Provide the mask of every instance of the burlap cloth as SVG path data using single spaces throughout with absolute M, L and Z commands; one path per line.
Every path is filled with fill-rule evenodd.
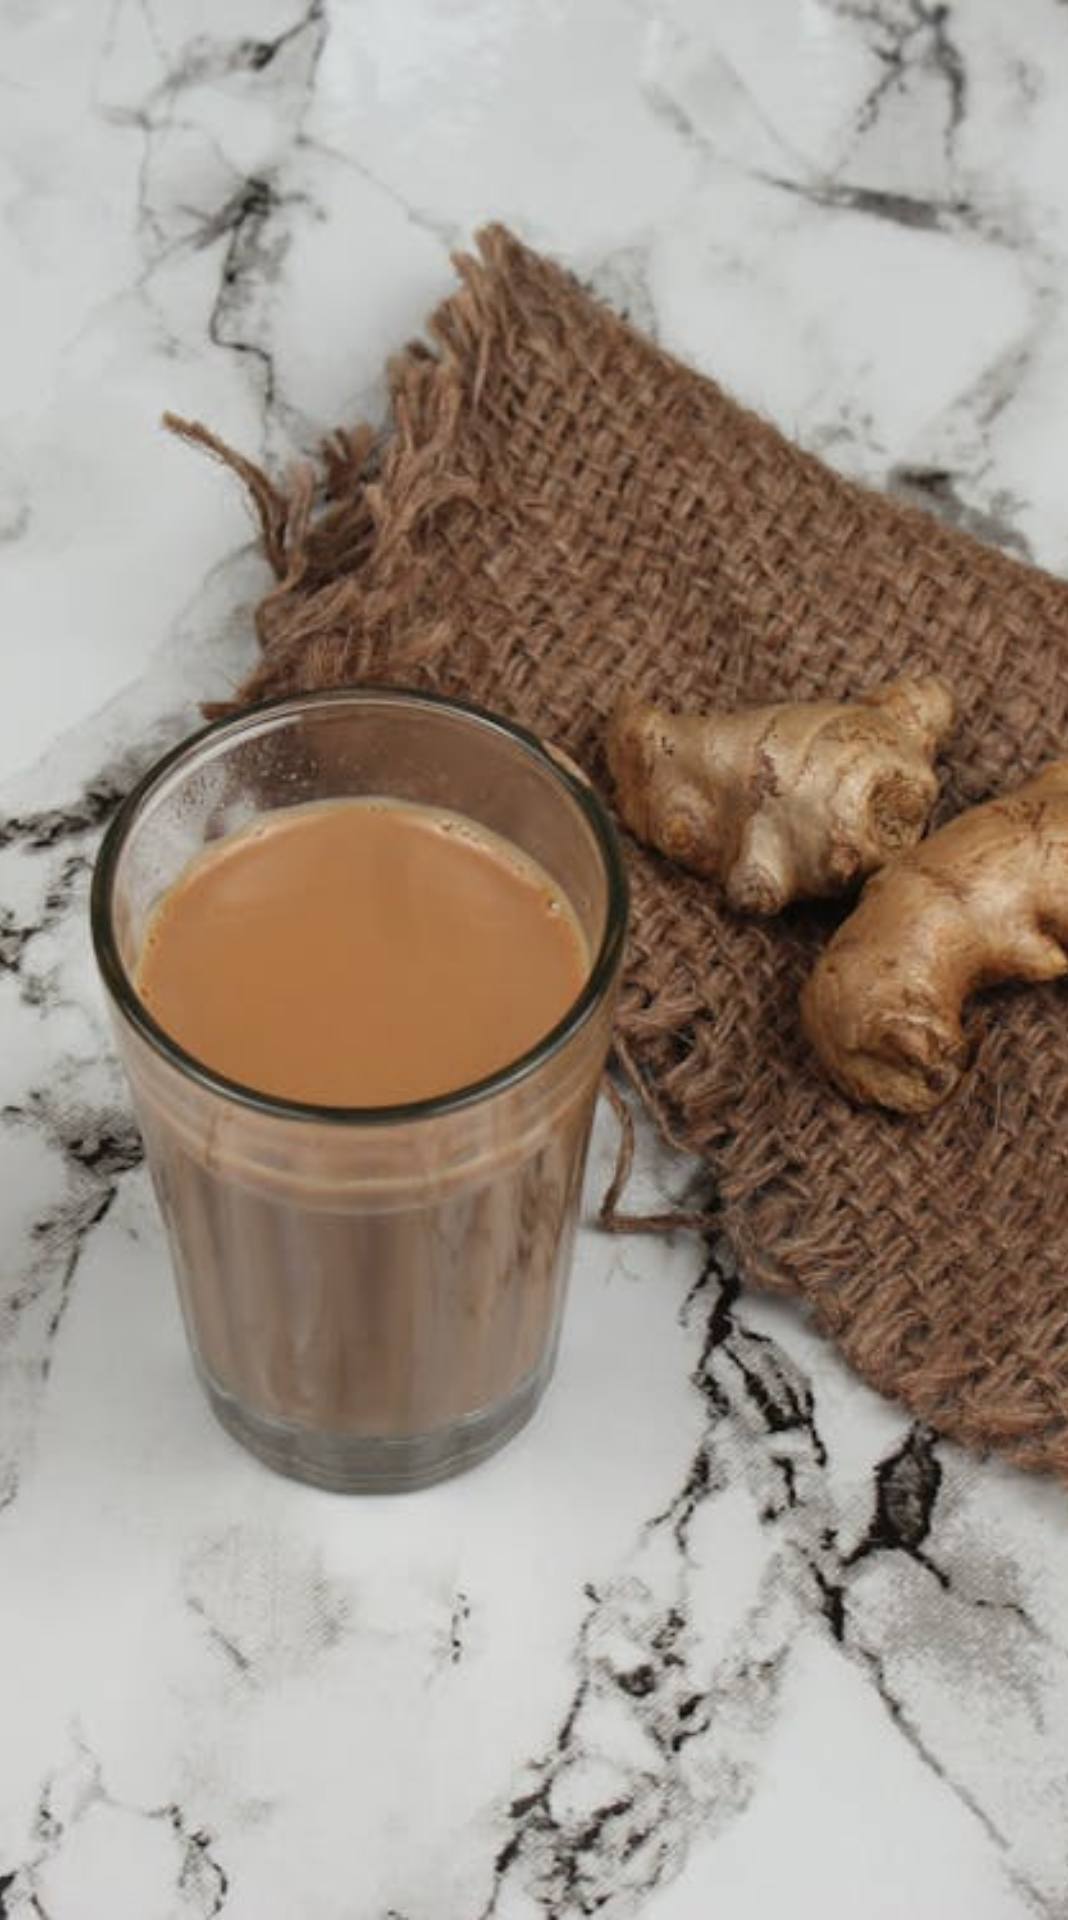
M 310 469 L 283 491 L 245 464 L 279 582 L 257 614 L 264 657 L 241 698 L 365 679 L 427 685 L 488 703 L 569 750 L 605 792 L 603 721 L 623 684 L 678 706 L 848 695 L 907 669 L 940 669 L 954 684 L 962 715 L 944 767 L 943 818 L 1068 751 L 1068 587 L 910 509 L 843 480 L 603 309 L 561 270 L 494 227 L 458 265 L 463 285 L 430 322 L 436 352 L 414 345 L 392 365 L 393 432 L 377 446 L 366 428 L 333 438 L 314 503 Z M 861 1376 L 952 1437 L 1068 1478 L 1068 1000 L 1060 986 L 1001 990 L 971 1007 L 976 1063 L 958 1093 L 925 1122 L 854 1108 L 822 1080 L 799 1031 L 797 992 L 841 910 L 798 909 L 767 925 L 732 917 L 716 891 L 630 842 L 634 918 L 618 1027 L 619 1055 L 667 1138 L 705 1158 L 744 1275 L 801 1298 Z

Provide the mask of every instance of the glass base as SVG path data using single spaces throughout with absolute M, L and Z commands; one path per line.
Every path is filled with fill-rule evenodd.
M 197 1370 L 212 1409 L 224 1429 L 267 1466 L 288 1477 L 332 1491 L 350 1493 L 384 1493 L 414 1491 L 470 1469 L 497 1451 L 527 1423 L 542 1397 L 552 1371 L 554 1356 L 550 1352 L 541 1366 L 505 1400 L 443 1428 L 415 1435 L 382 1437 L 318 1431 L 302 1425 L 253 1413 L 220 1388 L 199 1364 Z

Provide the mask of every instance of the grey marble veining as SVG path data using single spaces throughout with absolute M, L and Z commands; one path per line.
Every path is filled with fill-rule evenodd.
M 985 1920 L 1068 1916 L 1068 1510 L 1063 1489 L 966 1456 L 861 1387 L 791 1306 L 746 1291 L 724 1246 L 582 1235 L 558 1379 L 532 1428 L 472 1477 L 402 1501 L 345 1501 L 273 1480 L 215 1429 L 190 1376 L 156 1215 L 93 977 L 86 918 L 88 872 L 104 821 L 139 771 L 243 672 L 263 573 L 234 491 L 154 431 L 164 405 L 203 416 L 255 454 L 283 462 L 341 417 L 383 415 L 383 360 L 450 286 L 449 251 L 492 215 L 553 250 L 609 301 L 832 461 L 1044 566 L 1068 567 L 1062 419 L 1068 406 L 1068 10 L 1056 0 L 972 1 L 592 0 L 581 8 L 430 0 L 4 3 L 0 5 L 0 221 L 7 353 L 0 357 L 0 566 L 7 645 L 0 792 L 0 1232 L 0 1915 L 9 1920 L 490 1920 L 797 1916 Z M 638 1195 L 691 1192 L 695 1174 L 643 1136 Z M 594 1142 L 590 1210 L 612 1160 L 613 1122 L 602 1113 Z

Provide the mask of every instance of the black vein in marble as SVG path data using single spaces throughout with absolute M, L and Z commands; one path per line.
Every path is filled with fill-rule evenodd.
M 919 1559 L 932 1524 L 934 1510 L 944 1474 L 935 1449 L 935 1436 L 928 1427 L 914 1425 L 899 1448 L 880 1462 L 875 1472 L 874 1511 L 863 1539 L 846 1558 L 845 1565 L 854 1566 L 868 1555 L 881 1550 L 901 1550 Z
M 245 181 L 224 207 L 205 224 L 196 245 L 210 245 L 224 234 L 227 238 L 218 291 L 208 318 L 208 334 L 214 345 L 250 357 L 259 368 L 265 405 L 270 409 L 277 395 L 273 353 L 249 331 L 247 307 L 251 289 L 277 278 L 287 244 L 284 234 L 268 239 L 270 221 L 281 201 L 269 177 L 254 176 Z
M 811 1395 L 796 1369 L 767 1339 L 738 1324 L 737 1285 L 723 1247 L 712 1247 L 682 1311 L 704 1316 L 692 1383 L 705 1410 L 702 1437 L 673 1498 L 648 1522 L 628 1566 L 610 1580 L 589 1583 L 574 1655 L 575 1685 L 557 1728 L 507 1805 L 483 1920 L 499 1914 L 511 1883 L 518 1880 L 548 1920 L 633 1907 L 677 1873 L 697 1828 L 707 1833 L 742 1809 L 755 1783 L 753 1751 L 774 1714 L 792 1640 L 776 1589 L 764 1591 L 748 1618 L 746 1635 L 710 1670 L 701 1664 L 700 1637 L 689 1600 L 693 1532 L 704 1504 L 730 1482 L 743 1447 L 758 1434 L 767 1448 L 762 1492 L 777 1519 L 791 1510 L 781 1461 L 792 1460 L 792 1491 L 807 1486 L 826 1458 L 813 1421 Z M 612 1731 L 621 1710 L 632 1733 L 621 1750 Z
M 836 11 L 870 31 L 870 47 L 883 72 L 867 94 L 855 117 L 856 134 L 865 135 L 874 125 L 889 94 L 904 92 L 916 70 L 934 72 L 942 83 L 946 98 L 944 141 L 947 157 L 952 155 L 957 132 L 964 119 L 968 102 L 968 83 L 965 62 L 951 30 L 952 8 L 942 0 L 908 0 L 896 6 L 885 0 L 870 5 L 866 0 L 838 0 Z
M 872 1510 L 865 1532 L 851 1552 L 839 1553 L 836 1529 L 829 1529 L 820 1542 L 821 1553 L 809 1562 L 824 1616 L 844 1652 L 872 1681 L 893 1724 L 918 1757 L 975 1818 L 995 1846 L 1008 1877 L 1038 1913 L 1055 1914 L 1037 1886 L 1012 1858 L 1011 1840 L 974 1792 L 944 1765 L 930 1739 L 923 1732 L 916 1715 L 889 1680 L 886 1653 L 873 1643 L 859 1604 L 849 1596 L 852 1579 L 874 1555 L 902 1554 L 933 1578 L 943 1593 L 967 1607 L 1010 1614 L 1037 1644 L 1044 1639 L 1027 1610 L 1016 1601 L 970 1592 L 938 1563 L 929 1545 L 944 1475 L 936 1434 L 920 1422 L 911 1427 L 900 1445 L 875 1465 Z
M 27 916 L 0 902 L 0 973 L 16 977 L 20 999 L 26 1004 L 44 1008 L 56 999 L 58 991 L 54 971 L 37 972 L 28 964 L 34 942 L 63 925 L 74 908 L 84 903 L 96 839 L 120 801 L 142 771 L 147 755 L 144 751 L 126 754 L 85 786 L 80 793 L 65 805 L 0 816 L 0 853 L 11 853 L 44 863 L 47 876 L 39 906 Z
M 46 1379 L 52 1364 L 52 1347 L 69 1303 L 74 1278 L 88 1234 L 105 1219 L 115 1200 L 122 1176 L 141 1163 L 144 1147 L 131 1117 L 123 1109 L 84 1107 L 55 1096 L 51 1089 L 34 1089 L 21 1101 L 0 1108 L 0 1121 L 7 1127 L 33 1126 L 60 1154 L 68 1172 L 68 1192 L 32 1223 L 30 1260 L 0 1305 L 0 1332 L 10 1333 L 21 1315 L 47 1292 L 51 1303 L 46 1326 L 46 1349 L 40 1360 L 41 1379 Z
M 9 1131 L 30 1127 L 40 1133 L 59 1157 L 61 1188 L 54 1201 L 33 1220 L 22 1248 L 7 1251 L 11 1282 L 0 1295 L 0 1366 L 13 1366 L 30 1395 L 19 1420 L 9 1421 L 0 1449 L 0 1512 L 14 1504 L 20 1490 L 24 1425 L 51 1375 L 58 1337 L 72 1298 L 76 1275 L 89 1237 L 110 1214 L 123 1176 L 140 1163 L 144 1149 L 129 1114 L 117 1107 L 89 1107 L 67 1095 L 62 1068 L 57 1068 L 57 1087 L 34 1089 L 0 1110 L 0 1126 Z
M 53 975 L 32 972 L 24 966 L 27 951 L 35 940 L 50 932 L 66 918 L 73 900 L 92 866 L 88 855 L 76 853 L 65 857 L 48 886 L 40 907 L 31 919 L 24 921 L 8 905 L 0 904 L 0 974 L 7 973 L 18 977 L 20 998 L 27 1004 L 40 1006 L 47 1002 L 54 987 Z
M 944 1766 L 929 1739 L 923 1734 L 915 1714 L 887 1679 L 885 1658 L 878 1650 L 855 1633 L 849 1640 L 850 1657 L 867 1672 L 892 1723 L 924 1765 L 971 1814 L 992 1844 L 1008 1879 L 1037 1914 L 1048 1916 L 1048 1920 L 1062 1920 L 1066 1909 L 1060 1900 L 1050 1901 L 1035 1882 L 1012 1858 L 1011 1836 L 1004 1832 L 973 1792 Z
M 186 1597 L 186 1604 L 190 1612 L 204 1623 L 208 1638 L 241 1676 L 246 1676 L 251 1672 L 253 1664 L 251 1657 L 243 1651 L 232 1636 L 224 1631 L 210 1618 L 206 1604 L 199 1596 L 191 1595 Z
M 851 1643 L 852 1651 L 867 1668 L 874 1682 L 882 1702 L 894 1724 L 932 1772 L 967 1806 L 1002 1853 L 1006 1850 L 1006 1840 L 984 1810 L 958 1781 L 950 1779 L 937 1756 L 922 1736 L 914 1719 L 886 1679 L 884 1661 L 876 1649 L 864 1644 L 854 1637 Z
M 719 152 L 712 133 L 701 126 L 663 80 L 654 76 L 643 78 L 640 83 L 641 96 L 652 115 L 673 133 L 701 160 Z M 748 111 L 767 137 L 792 165 L 803 167 L 803 158 L 779 125 L 766 112 L 759 96 L 746 81 L 719 43 L 714 48 L 716 61 L 729 85 L 745 102 Z
M 759 1748 L 775 1717 L 791 1651 L 806 1630 L 820 1632 L 874 1686 L 890 1720 L 920 1761 L 977 1821 L 997 1853 L 1000 1867 L 1037 1912 L 1055 1912 L 1020 1866 L 1009 1837 L 977 1792 L 955 1774 L 890 1676 L 887 1649 L 880 1645 L 862 1584 L 867 1566 L 899 1556 L 918 1567 L 950 1605 L 1001 1611 L 1033 1642 L 1035 1660 L 1064 1657 L 1039 1636 L 1027 1609 L 1014 1596 L 972 1591 L 977 1581 L 947 1570 L 932 1546 L 946 1470 L 934 1433 L 916 1423 L 873 1468 L 869 1512 L 848 1528 L 829 1489 L 828 1456 L 809 1382 L 778 1342 L 748 1326 L 730 1254 L 718 1243 L 710 1248 L 682 1309 L 685 1321 L 701 1331 L 691 1381 L 704 1410 L 699 1440 L 674 1493 L 643 1527 L 635 1549 L 615 1574 L 589 1582 L 573 1654 L 574 1684 L 559 1721 L 539 1755 L 525 1767 L 500 1815 L 501 1833 L 481 1920 L 503 1915 L 520 1889 L 549 1920 L 634 1912 L 679 1870 L 695 1837 L 708 1838 L 742 1809 L 759 1781 Z M 701 1622 L 690 1595 L 700 1556 L 697 1540 L 705 1509 L 741 1479 L 751 1494 L 772 1555 L 755 1597 L 726 1650 L 711 1663 L 702 1652 Z
M 325 23 L 325 0 L 311 0 L 286 28 L 270 39 L 241 36 L 217 38 L 209 34 L 194 34 L 177 53 L 172 53 L 163 40 L 149 0 L 137 0 L 163 77 L 149 97 L 153 107 L 176 99 L 206 83 L 216 82 L 240 71 L 264 73 L 286 52 L 306 53 L 306 42 L 311 42 L 316 60 Z M 102 47 L 105 59 L 114 53 L 115 35 L 114 24 Z M 301 76 L 309 88 L 314 79 L 314 64 L 310 73 Z M 157 115 L 158 127 L 165 125 L 165 115 Z
M 348 1585 L 331 1577 L 318 1555 L 308 1556 L 281 1548 L 275 1536 L 246 1523 L 237 1523 L 201 1540 L 187 1556 L 182 1575 L 183 1603 L 236 1682 L 255 1690 L 302 1672 L 332 1652 L 346 1637 L 352 1621 L 352 1596 Z
M 290 47 L 305 35 L 311 33 L 318 34 L 323 25 L 325 17 L 325 0 L 311 0 L 306 9 L 293 23 L 272 38 L 256 40 L 246 40 L 238 43 L 237 57 L 253 71 L 262 72 L 272 65 L 283 50 Z
M 157 183 L 158 166 L 171 135 L 194 121 L 196 90 L 245 72 L 251 85 L 269 88 L 276 103 L 286 102 L 293 117 L 292 145 L 298 144 L 328 30 L 325 0 L 311 0 L 287 27 L 272 37 L 217 38 L 197 34 L 173 57 L 163 46 L 146 0 L 141 1 L 165 76 L 137 107 L 102 108 L 107 119 L 138 131 L 142 141 L 138 175 L 138 226 L 147 246 L 147 261 L 136 285 L 146 294 L 159 267 L 187 249 L 199 249 L 225 238 L 219 282 L 207 316 L 207 334 L 214 345 L 239 356 L 252 368 L 263 415 L 265 441 L 279 400 L 279 384 L 269 331 L 256 307 L 262 291 L 277 281 L 290 241 L 281 210 L 300 201 L 302 196 L 285 192 L 274 167 L 241 178 L 209 129 L 199 129 L 203 140 L 235 183 L 220 206 L 206 210 L 169 205 Z
M 862 1539 L 842 1559 L 843 1572 L 850 1572 L 871 1556 L 883 1552 L 902 1552 L 932 1577 L 943 1590 L 971 1608 L 1005 1614 L 1016 1620 L 1033 1640 L 1050 1644 L 1028 1608 L 1015 1596 L 992 1596 L 975 1591 L 945 1569 L 928 1546 L 945 1472 L 937 1451 L 938 1437 L 923 1423 L 913 1425 L 899 1448 L 876 1464 L 872 1513 Z
M 831 178 L 795 179 L 777 175 L 762 175 L 768 184 L 821 208 L 851 212 L 915 230 L 945 232 L 973 222 L 974 216 L 969 202 L 963 198 L 947 200 L 876 188 Z
M 454 1599 L 449 1626 L 449 1663 L 454 1666 L 459 1665 L 463 1659 L 465 1648 L 465 1633 L 471 1614 L 471 1605 L 468 1597 L 462 1589 L 458 1589 Z
M 463 244 L 467 236 L 464 224 L 431 213 L 417 203 L 410 200 L 362 159 L 302 130 L 297 137 L 297 146 L 354 174 L 404 216 L 413 228 L 426 234 L 440 245 L 448 256 Z
M 851 180 L 840 168 L 832 172 L 815 172 L 802 164 L 793 175 L 757 169 L 751 177 L 818 209 L 855 214 L 909 230 L 962 235 L 1017 254 L 1025 243 L 1036 246 L 1030 234 L 1021 230 L 1019 215 L 1002 202 L 958 193 L 922 195 Z M 1040 310 L 1051 297 L 1040 285 L 1034 292 Z
M 225 1910 L 230 1890 L 230 1878 L 217 1853 L 217 1837 L 208 1826 L 192 1818 L 179 1800 L 148 1808 L 112 1794 L 105 1785 L 103 1766 L 78 1728 L 71 1735 L 71 1755 L 45 1779 L 32 1819 L 29 1848 L 23 1861 L 0 1872 L 0 1920 L 4 1920 L 17 1901 L 17 1912 L 28 1912 L 41 1920 L 62 1920 L 46 1906 L 44 1894 L 48 1867 L 61 1853 L 68 1839 L 95 1809 L 103 1807 L 131 1818 L 166 1827 L 174 1841 L 173 1883 L 158 1888 L 160 1906 L 174 1898 L 183 1911 L 193 1911 L 204 1920 L 213 1920 Z
M 952 12 L 951 5 L 943 3 L 931 6 L 920 5 L 920 0 L 912 1 L 931 34 L 933 63 L 940 74 L 947 89 L 949 113 L 947 143 L 951 144 L 966 115 L 968 98 L 968 86 L 966 69 L 962 54 L 949 29 Z
M 0 1437 L 0 1510 L 13 1504 L 20 1490 L 23 1449 L 32 1431 L 36 1405 L 50 1377 L 58 1337 L 73 1295 L 77 1271 L 89 1237 L 108 1217 L 123 1179 L 142 1159 L 141 1139 L 122 1101 L 116 1070 L 94 1045 L 88 1054 L 52 1054 L 45 1081 L 14 1089 L 0 1113 L 0 1125 L 8 1135 L 35 1133 L 53 1159 L 49 1199 L 9 1240 L 4 1284 L 0 1291 L 0 1369 L 18 1381 L 19 1391 Z M 0 854 L 33 880 L 38 902 L 32 910 L 0 905 L 0 975 L 14 983 L 20 1003 L 43 1021 L 58 1008 L 77 1009 L 81 1001 L 67 997 L 64 950 L 58 940 L 74 914 L 83 915 L 93 852 L 101 829 L 157 748 L 156 739 L 116 755 L 65 804 L 14 811 L 0 817 Z
M 934 512 L 948 524 L 959 528 L 985 543 L 999 547 L 1026 560 L 1034 559 L 1031 548 L 1015 523 L 1014 516 L 1020 512 L 1021 502 L 1004 490 L 997 492 L 987 507 L 974 506 L 962 496 L 957 476 L 948 468 L 903 463 L 892 467 L 887 474 L 885 483 L 889 490 Z
M 258 370 L 266 431 L 278 397 L 278 378 L 268 330 L 257 325 L 253 306 L 263 288 L 277 283 L 290 244 L 286 224 L 276 218 L 282 206 L 292 205 L 299 196 L 284 193 L 273 174 L 253 174 L 239 187 L 213 221 L 209 221 L 197 244 L 227 234 L 217 292 L 208 317 L 208 335 L 214 345 L 242 356 Z M 255 73 L 274 72 L 281 52 L 299 49 L 302 65 L 297 84 L 303 105 L 294 128 L 294 144 L 298 140 L 328 32 L 324 0 L 311 0 L 302 15 L 287 29 L 272 40 L 238 43 L 237 54 Z
M 39 852 L 98 831 L 107 821 L 139 770 L 139 763 L 129 763 L 105 772 L 89 783 L 76 798 L 64 806 L 0 817 L 0 849 L 16 846 L 30 852 Z
M 209 1827 L 191 1826 L 180 1805 L 173 1801 L 163 1811 L 183 1852 L 177 1883 L 178 1894 L 184 1900 L 197 1899 L 201 1912 L 211 1920 L 224 1911 L 230 1889 L 229 1877 L 215 1853 L 215 1837 Z

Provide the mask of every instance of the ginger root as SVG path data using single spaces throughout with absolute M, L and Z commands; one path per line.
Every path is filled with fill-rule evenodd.
M 720 880 L 736 910 L 773 915 L 795 898 L 836 895 L 921 838 L 938 790 L 932 762 L 954 719 L 954 699 L 942 679 L 931 677 L 901 679 L 852 703 L 812 702 L 678 716 L 624 693 L 608 725 L 607 752 L 621 817 L 635 835 L 693 871 Z
M 859 904 L 825 949 L 802 993 L 802 1021 L 811 1042 L 833 1081 L 854 1098 L 914 1115 L 931 1110 L 953 1089 L 967 1064 L 968 1048 L 961 1022 L 963 1004 L 974 990 L 1007 980 L 1050 981 L 1068 971 L 1068 760 L 1055 763 L 1011 794 L 965 811 L 913 850 L 900 856 L 868 882 Z

